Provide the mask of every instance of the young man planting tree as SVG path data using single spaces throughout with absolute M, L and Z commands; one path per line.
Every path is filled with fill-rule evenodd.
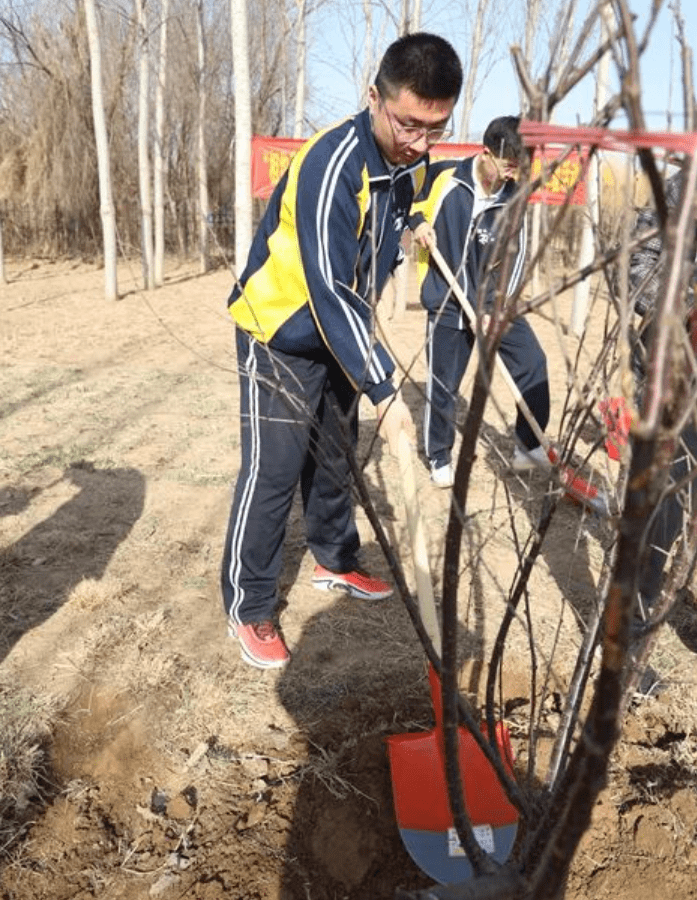
M 393 361 L 374 337 L 373 305 L 401 256 L 400 241 L 415 192 L 424 181 L 429 146 L 445 136 L 462 81 L 462 66 L 450 43 L 437 36 L 420 32 L 398 39 L 385 52 L 365 110 L 319 133 L 300 149 L 273 195 L 252 244 L 247 264 L 228 301 L 235 322 L 240 383 L 241 460 L 227 532 L 222 570 L 222 594 L 231 634 L 239 640 L 243 660 L 262 669 L 284 666 L 290 654 L 276 626 L 277 588 L 285 529 L 295 491 L 300 483 L 308 543 L 317 563 L 312 581 L 319 589 L 341 589 L 361 599 L 389 598 L 391 585 L 359 569 L 359 538 L 354 518 L 348 457 L 356 441 L 358 399 L 362 392 L 376 407 L 380 428 L 394 454 L 400 430 L 415 434 L 410 414 L 392 381 Z
M 428 369 L 424 430 L 424 442 L 434 484 L 447 489 L 453 485 L 452 451 L 455 435 L 455 418 L 458 392 L 476 338 L 468 319 L 445 276 L 432 260 L 429 264 L 427 247 L 433 240 L 451 272 L 455 274 L 473 310 L 477 309 L 479 292 L 483 289 L 485 309 L 491 307 L 498 284 L 496 274 L 487 267 L 506 208 L 515 192 L 524 153 L 523 143 L 518 133 L 519 117 L 505 116 L 492 120 L 485 131 L 481 153 L 457 162 L 446 160 L 431 164 L 420 199 L 414 206 L 410 222 L 416 240 L 424 249 L 420 259 L 421 301 L 428 313 L 426 349 Z M 543 432 L 548 422 L 550 402 L 546 357 L 531 327 L 524 318 L 516 318 L 501 339 L 499 354 Z M 515 429 L 517 444 L 512 461 L 513 470 L 522 471 L 538 466 L 549 469 L 549 459 L 523 414 L 519 410 Z M 505 295 L 510 296 L 520 284 L 526 249 L 526 230 L 524 217 L 519 231 L 512 239 L 517 243 Z

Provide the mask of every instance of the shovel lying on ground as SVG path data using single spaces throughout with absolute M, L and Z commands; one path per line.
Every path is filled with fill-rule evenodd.
M 436 726 L 429 731 L 387 737 L 396 818 L 403 842 L 412 859 L 430 877 L 442 884 L 453 884 L 469 879 L 474 871 L 457 837 L 450 808 L 445 772 L 442 704 L 440 680 L 431 664 L 428 675 Z M 468 730 L 460 725 L 458 729 L 459 745 L 459 764 L 464 790 L 465 805 L 476 838 L 481 847 L 499 862 L 504 862 L 511 853 L 517 833 L 518 812 L 505 795 L 492 767 Z M 401 434 L 399 446 L 399 465 L 414 566 L 419 610 L 423 625 L 439 657 L 441 652 L 441 642 L 423 525 L 419 512 L 411 448 L 406 434 Z M 496 741 L 506 769 L 511 773 L 512 750 L 507 729 L 501 722 L 496 728 Z
M 550 461 L 558 473 L 566 495 L 574 501 L 581 504 L 604 518 L 609 515 L 609 505 L 606 497 L 595 486 L 590 484 L 567 465 L 562 465 L 558 454 L 550 443 L 523 397 L 518 387 L 499 354 L 496 353 L 496 363 L 512 395 L 515 402 Z M 429 245 L 430 254 L 465 313 L 472 329 L 476 330 L 476 315 L 462 288 L 435 244 L 433 241 Z

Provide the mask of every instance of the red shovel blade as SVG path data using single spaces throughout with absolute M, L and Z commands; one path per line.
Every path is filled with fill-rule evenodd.
M 387 738 L 396 818 L 404 844 L 417 865 L 432 878 L 442 884 L 452 884 L 472 877 L 472 867 L 458 841 L 449 804 L 444 766 L 443 736 L 439 712 L 440 697 L 435 697 L 432 678 L 432 690 L 437 723 L 434 729 L 426 733 L 391 736 Z M 458 730 L 459 742 L 459 766 L 464 789 L 465 806 L 480 846 L 501 863 L 510 855 L 516 837 L 518 813 L 506 796 L 491 766 L 469 732 L 461 726 Z M 496 730 L 496 738 L 507 769 L 511 771 L 512 750 L 507 729 L 500 722 Z
M 565 490 L 565 496 L 574 502 L 583 506 L 603 517 L 609 515 L 609 507 L 605 495 L 595 486 L 591 484 L 581 477 L 570 466 L 561 466 L 559 472 L 560 478 Z M 550 448 L 547 455 L 552 465 L 558 465 L 560 461 L 559 456 L 555 449 Z

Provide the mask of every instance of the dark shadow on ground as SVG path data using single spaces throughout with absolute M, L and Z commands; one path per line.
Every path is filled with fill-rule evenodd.
M 134 469 L 98 469 L 89 461 L 71 465 L 63 475 L 79 489 L 78 493 L 60 507 L 48 518 L 35 526 L 15 543 L 5 548 L 0 559 L 2 578 L 0 585 L 0 621 L 2 625 L 0 643 L 0 661 L 25 633 L 40 625 L 62 606 L 75 586 L 84 579 L 98 579 L 102 577 L 111 558 L 142 513 L 145 493 L 145 482 L 141 473 Z M 20 489 L 8 493 L 0 512 L 8 515 L 8 509 L 20 509 L 31 499 Z
M 0 489 L 0 517 L 17 515 L 24 511 L 29 505 L 33 496 L 40 492 L 40 488 L 16 488 L 12 486 L 6 486 Z

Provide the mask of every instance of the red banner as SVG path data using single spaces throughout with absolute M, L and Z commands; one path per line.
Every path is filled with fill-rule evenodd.
M 546 170 L 546 179 L 542 186 L 530 196 L 530 203 L 544 203 L 550 205 L 560 205 L 567 202 L 573 205 L 583 205 L 586 200 L 585 179 L 587 158 L 580 156 L 578 152 L 562 150 L 546 147 L 541 151 L 537 151 L 534 155 L 531 168 L 531 178 L 536 181 L 542 175 L 543 162 Z
M 305 141 L 301 139 L 266 137 L 255 135 L 252 141 L 252 193 L 255 198 L 268 199 L 290 163 L 291 159 Z M 585 200 L 584 168 L 581 157 L 575 151 L 564 155 L 564 151 L 555 151 L 545 147 L 544 158 L 550 169 L 557 158 L 563 160 L 551 173 L 544 187 L 530 197 L 531 202 L 584 204 Z M 445 143 L 433 145 L 429 153 L 433 160 L 460 158 L 474 155 L 481 150 L 481 144 L 463 143 Z M 542 167 L 541 157 L 538 152 L 533 160 L 532 173 L 533 178 L 538 178 Z
M 591 148 L 626 154 L 632 154 L 641 149 L 660 149 L 669 157 L 673 154 L 694 156 L 697 152 L 697 132 L 664 132 L 613 130 L 597 127 L 556 125 L 544 122 L 522 120 L 518 129 L 528 147 L 535 147 L 536 158 L 541 154 L 548 156 L 550 152 L 550 145 L 574 147 L 573 155 L 579 150 L 586 159 Z M 562 172 L 560 176 L 562 181 L 571 178 L 571 172 Z M 554 155 L 561 159 L 562 150 L 555 150 Z M 565 161 L 561 167 L 568 166 Z M 568 160 L 573 158 L 570 154 Z
M 252 139 L 252 194 L 254 198 L 268 199 L 289 165 L 292 158 L 305 141 L 300 139 L 269 137 L 254 135 Z
M 444 143 L 434 145 L 430 148 L 429 153 L 430 159 L 436 161 L 444 159 L 459 159 L 475 155 L 481 151 L 483 145 L 475 143 Z
M 542 122 L 523 120 L 518 128 L 527 145 L 536 147 L 551 143 L 588 147 L 592 146 L 607 150 L 631 152 L 635 149 L 659 147 L 671 152 L 693 155 L 697 152 L 697 132 L 662 132 L 610 130 L 598 127 L 582 126 L 563 126 Z

